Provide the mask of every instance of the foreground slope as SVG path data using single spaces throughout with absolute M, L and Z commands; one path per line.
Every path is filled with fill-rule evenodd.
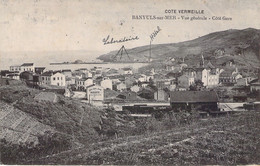
M 146 135 L 128 137 L 110 141 L 106 141 L 89 145 L 83 148 L 67 151 L 62 153 L 41 158 L 25 163 L 28 164 L 118 164 L 123 165 L 146 164 L 148 165 L 153 164 L 166 165 L 164 164 L 179 165 L 193 164 L 191 165 L 204 164 L 260 164 L 260 134 L 260 120 L 260 111 L 253 111 L 251 112 L 242 112 L 226 117 L 215 118 L 200 120 L 189 125 L 181 126 L 177 126 L 170 130 Z

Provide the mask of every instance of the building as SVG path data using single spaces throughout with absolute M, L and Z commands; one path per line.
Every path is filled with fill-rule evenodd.
M 242 75 L 238 73 L 237 67 L 235 71 L 229 70 L 223 71 L 221 74 L 220 72 L 219 81 L 221 84 L 234 84 L 238 81 L 237 80 L 242 78 Z
M 106 80 L 102 80 L 100 83 L 101 86 L 105 89 L 111 89 L 112 91 L 112 80 L 108 79 L 104 79 Z
M 45 67 L 35 67 L 35 73 L 38 74 L 43 74 L 45 70 Z
M 169 90 L 165 89 L 158 89 L 158 90 L 154 92 L 154 99 L 158 101 L 168 101 L 170 98 Z
M 72 77 L 72 71 L 69 69 L 65 69 L 67 70 L 62 70 L 61 73 L 65 75 L 66 79 L 67 78 L 70 77 L 68 78 Z
M 173 110 L 178 111 L 184 110 L 189 111 L 193 110 L 202 111 L 218 111 L 218 97 L 216 93 L 217 92 L 211 91 L 172 91 L 174 92 L 170 92 L 170 103 Z
M 26 71 L 35 72 L 34 64 L 32 63 L 25 63 L 21 65 L 18 65 L 10 66 L 10 71 L 14 71 L 21 72 Z
M 80 77 L 81 78 L 92 78 L 92 72 L 85 68 L 81 68 L 81 69 L 76 70 L 72 73 L 75 75 Z
M 61 74 L 60 72 L 48 71 L 49 72 L 45 72 L 41 75 L 40 79 L 41 77 L 40 81 L 41 79 L 41 84 L 50 85 L 62 86 L 66 86 L 66 84 L 65 75 Z
M 21 66 L 19 65 L 12 65 L 14 66 L 10 66 L 10 71 L 16 72 L 14 71 L 21 72 Z
M 125 83 L 123 82 L 120 83 L 116 85 L 116 90 L 121 91 L 128 89 L 127 88 Z
M 34 63 L 23 63 L 21 66 L 21 71 L 20 72 L 24 71 L 28 71 L 35 72 Z
M 187 75 L 183 75 L 179 77 L 178 80 L 178 85 L 181 87 L 188 89 L 190 86 L 191 85 L 195 83 L 195 81 L 194 77 L 192 77 Z
M 129 91 L 126 91 L 122 92 L 116 97 L 124 100 L 131 100 L 135 101 L 138 100 L 137 97 L 137 93 L 135 92 Z
M 201 81 L 202 81 L 204 86 L 209 86 L 207 87 L 216 86 L 219 84 L 219 70 L 218 68 L 214 69 L 208 69 L 204 68 L 206 69 L 202 70 L 202 74 Z
M 93 80 L 89 78 L 83 78 L 79 79 L 76 79 L 75 81 L 76 89 L 81 90 L 86 90 L 87 87 L 93 85 Z
M 92 85 L 88 87 L 87 86 L 86 95 L 87 99 L 90 101 L 103 101 L 104 99 L 104 88 L 102 86 L 96 85 Z
M 18 73 L 10 73 L 6 75 L 6 77 L 12 79 L 19 80 L 20 77 Z
M 260 82 L 259 81 L 257 82 L 250 83 L 250 90 L 251 92 L 256 91 L 260 91 Z

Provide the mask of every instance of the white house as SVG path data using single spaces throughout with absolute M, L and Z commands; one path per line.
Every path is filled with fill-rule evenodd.
M 98 85 L 93 85 L 88 87 L 87 86 L 86 95 L 88 100 L 91 101 L 103 101 L 104 99 L 104 88 Z
M 105 89 L 111 89 L 112 91 L 112 80 L 108 79 L 104 79 L 106 80 L 102 80 L 100 84 L 101 84 L 101 86 Z
M 10 66 L 10 71 L 16 71 L 21 72 L 28 71 L 35 72 L 34 64 L 32 63 L 25 63 L 21 65 L 18 65 Z
M 202 70 L 201 81 L 202 81 L 204 86 L 215 86 L 219 84 L 219 70 L 218 67 L 215 71 L 208 69 L 206 69 Z
M 10 66 L 10 71 L 16 71 L 21 72 L 21 66 L 19 65 L 12 65 L 14 66 Z
M 28 71 L 35 72 L 34 67 L 34 63 L 25 63 L 21 65 L 21 72 L 26 71 Z
M 66 82 L 65 75 L 64 75 L 59 72 L 57 72 L 49 71 L 44 73 L 40 76 L 41 84 L 51 85 L 62 86 L 66 86 Z
M 93 80 L 89 78 L 80 78 L 82 79 L 77 79 L 75 80 L 76 88 L 79 90 L 86 90 L 87 87 L 91 85 L 93 85 Z

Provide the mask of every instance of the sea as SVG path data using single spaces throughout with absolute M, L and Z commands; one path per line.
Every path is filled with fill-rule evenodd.
M 62 70 L 69 69 L 73 71 L 77 69 L 84 68 L 90 69 L 95 67 L 110 68 L 118 69 L 126 67 L 129 67 L 136 71 L 140 68 L 148 65 L 150 63 L 88 63 L 84 64 L 49 64 L 45 66 L 46 68 L 46 70 Z

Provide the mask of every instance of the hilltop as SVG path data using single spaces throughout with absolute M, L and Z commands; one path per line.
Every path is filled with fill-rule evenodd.
M 233 29 L 229 30 L 211 33 L 200 37 L 193 40 L 177 43 L 160 44 L 156 44 L 152 45 L 151 53 L 152 52 L 151 58 L 155 61 L 161 61 L 165 60 L 170 57 L 179 59 L 185 58 L 186 63 L 193 63 L 197 61 L 201 58 L 202 52 L 206 60 L 207 59 L 213 59 L 213 61 L 224 56 L 231 56 L 234 60 L 243 65 L 254 67 L 258 67 L 260 60 L 259 50 L 260 36 L 260 30 L 251 28 L 247 28 L 249 29 L 237 30 Z M 127 50 L 129 56 L 132 61 L 146 61 L 149 54 L 149 50 L 150 46 L 146 45 L 147 46 L 143 46 L 130 49 Z M 117 51 L 113 51 L 106 54 L 99 56 L 98 59 L 105 61 L 111 62 Z M 122 59 L 123 61 L 128 59 Z

